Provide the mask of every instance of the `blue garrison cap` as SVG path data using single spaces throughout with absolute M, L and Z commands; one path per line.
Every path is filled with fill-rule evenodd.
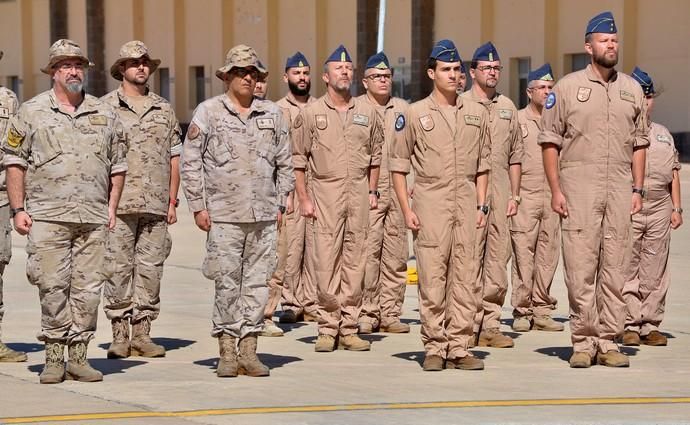
M 445 39 L 436 43 L 431 52 L 429 56 L 430 59 L 435 59 L 444 62 L 452 62 L 461 61 L 459 53 L 456 47 L 452 41 L 447 39 Z
M 545 64 L 538 68 L 529 72 L 528 75 L 528 83 L 535 80 L 550 81 L 554 80 L 552 69 L 549 63 L 545 63 Z
M 298 51 L 294 55 L 287 58 L 286 62 L 285 69 L 296 67 L 306 67 L 310 66 L 306 58 L 302 53 Z
M 631 75 L 642 87 L 643 91 L 646 96 L 655 94 L 654 84 L 650 76 L 645 72 L 638 67 L 635 67 Z
M 341 43 L 334 51 L 326 60 L 325 63 L 334 62 L 352 62 L 351 58 L 348 52 L 345 47 Z
M 490 41 L 476 49 L 473 56 L 472 61 L 496 61 L 500 60 L 498 53 L 494 45 Z
M 605 33 L 612 34 L 617 33 L 617 29 L 615 23 L 612 13 L 607 11 L 599 14 L 594 17 L 589 21 L 587 26 L 585 35 L 592 33 Z
M 371 56 L 368 60 L 366 64 L 365 69 L 369 69 L 373 68 L 378 69 L 390 69 L 390 65 L 389 61 L 387 57 L 383 51 Z

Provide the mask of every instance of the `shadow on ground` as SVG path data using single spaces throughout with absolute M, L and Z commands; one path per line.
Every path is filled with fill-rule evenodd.
M 301 361 L 304 359 L 298 357 L 277 355 L 265 353 L 258 353 L 258 356 L 261 362 L 268 366 L 270 369 L 274 369 L 282 367 L 290 363 Z M 214 357 L 203 360 L 193 361 L 194 364 L 207 367 L 213 370 L 216 370 L 219 359 L 218 357 Z
M 109 375 L 122 373 L 127 369 L 141 365 L 146 364 L 146 361 L 119 359 L 89 359 L 89 362 L 92 367 L 103 373 L 103 375 Z M 43 371 L 44 365 L 42 364 L 28 366 L 28 370 L 35 373 L 40 373 Z
M 404 352 L 391 355 L 393 357 L 401 359 L 418 363 L 421 366 L 424 360 L 424 351 L 414 351 L 412 352 Z
M 7 346 L 13 350 L 28 353 L 38 352 L 44 350 L 44 344 L 32 343 L 6 343 Z
M 571 346 L 566 346 L 564 347 L 546 347 L 540 348 L 535 350 L 535 352 L 549 356 L 553 357 L 557 357 L 563 361 L 568 362 L 572 355 L 573 351 Z
M 192 340 L 174 338 L 162 337 L 158 337 L 156 338 L 152 338 L 152 341 L 156 344 L 162 345 L 167 351 L 172 351 L 187 347 L 197 342 Z M 97 346 L 107 351 L 111 343 L 102 343 Z

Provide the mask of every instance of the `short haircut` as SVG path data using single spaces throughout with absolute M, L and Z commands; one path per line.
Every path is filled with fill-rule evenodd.
M 476 60 L 472 60 L 470 63 L 470 68 L 472 69 L 476 69 L 478 65 L 478 61 Z
M 592 33 L 589 33 L 585 35 L 585 43 L 586 43 L 590 44 L 592 40 Z
M 435 70 L 437 65 L 437 59 L 433 58 L 428 58 L 427 63 L 427 69 Z

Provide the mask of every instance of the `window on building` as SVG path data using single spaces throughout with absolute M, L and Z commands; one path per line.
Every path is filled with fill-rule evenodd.
M 525 57 L 523 58 L 511 58 L 511 73 L 510 77 L 511 85 L 511 98 L 515 100 L 519 109 L 524 108 L 529 102 L 526 92 L 528 81 L 528 76 L 531 65 L 531 57 Z
M 169 68 L 158 68 L 156 77 L 155 90 L 157 94 L 169 101 L 170 101 L 170 79 Z
M 566 65 L 565 69 L 569 69 L 569 72 L 573 72 L 584 69 L 590 62 L 590 56 L 585 53 L 578 53 L 576 54 L 566 55 Z
M 189 103 L 190 109 L 194 109 L 199 104 L 203 102 L 206 98 L 204 67 L 202 66 L 190 66 L 189 80 L 190 78 L 189 85 L 190 90 L 189 97 Z

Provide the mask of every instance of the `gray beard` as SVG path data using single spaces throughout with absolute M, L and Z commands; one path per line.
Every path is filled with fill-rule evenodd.
M 73 93 L 81 93 L 83 89 L 83 82 L 70 82 L 72 83 L 67 83 L 65 87 L 68 92 Z

